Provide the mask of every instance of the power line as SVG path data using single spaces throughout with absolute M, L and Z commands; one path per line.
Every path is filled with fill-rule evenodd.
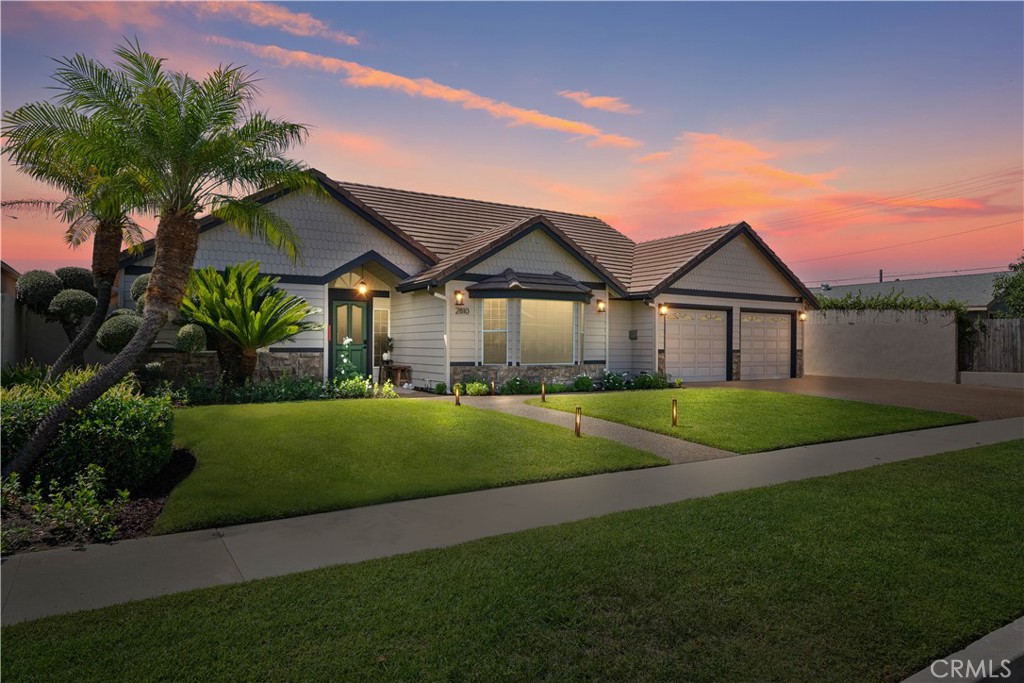
M 799 260 L 789 262 L 793 264 L 817 261 L 884 250 L 917 244 L 956 236 L 991 229 L 1024 221 L 1021 217 L 1013 220 L 949 234 L 926 238 L 892 245 L 825 256 Z
M 1006 266 L 993 266 L 989 267 L 968 268 L 960 269 L 951 269 L 936 271 L 897 273 L 886 274 L 886 277 L 904 277 L 926 275 L 958 274 L 982 271 L 989 271 L 998 272 L 1006 270 Z M 863 284 L 878 284 L 871 280 L 878 275 L 865 275 L 845 278 L 832 278 L 824 277 L 812 279 L 828 283 L 849 282 L 864 280 Z M 812 278 L 800 278 L 803 280 Z

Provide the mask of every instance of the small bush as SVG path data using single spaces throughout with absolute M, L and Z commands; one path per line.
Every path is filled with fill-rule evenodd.
M 505 381 L 500 388 L 500 394 L 540 394 L 540 382 L 532 382 L 520 377 L 514 377 Z
M 176 335 L 176 350 L 189 353 L 196 353 L 205 350 L 207 345 L 207 338 L 205 330 L 199 325 L 190 323 L 183 326 L 179 329 Z
M 120 488 L 136 488 L 156 475 L 166 464 L 172 455 L 173 413 L 170 400 L 166 397 L 147 398 L 140 395 L 133 381 L 125 379 L 62 425 L 58 434 L 32 472 L 46 481 L 55 480 L 62 485 L 69 485 L 87 465 L 95 464 L 105 468 L 107 493 Z M 24 385 L 0 389 L 0 461 L 12 457 L 28 439 L 44 416 L 71 392 L 95 374 L 95 367 L 68 371 L 55 384 Z
M 38 315 L 46 315 L 52 300 L 64 287 L 63 283 L 58 276 L 48 271 L 34 270 L 26 273 L 19 277 L 16 283 L 16 299 Z
M 605 370 L 602 377 L 601 384 L 602 390 L 609 391 L 620 391 L 626 389 L 626 378 L 625 373 L 618 373 Z
M 133 281 L 130 290 L 131 299 L 136 302 L 144 295 L 150 279 L 150 274 L 147 273 L 140 276 Z
M 111 318 L 124 315 L 136 317 L 141 317 L 138 312 L 134 309 L 126 308 L 119 308 L 108 313 L 107 317 L 108 321 Z
M 661 373 L 655 374 L 641 373 L 630 382 L 629 388 L 633 390 L 652 390 L 668 388 L 669 384 L 666 376 Z
M 239 386 L 218 385 L 214 387 L 207 387 L 194 378 L 179 390 L 170 390 L 168 394 L 176 403 L 188 405 L 238 404 L 358 398 L 398 398 L 391 381 L 378 385 L 365 378 L 333 379 L 325 383 L 310 377 L 286 376 L 271 382 L 249 383 Z
M 473 381 L 465 383 L 465 394 L 472 396 L 482 396 L 489 395 L 491 390 L 488 383 L 480 381 Z
M 447 395 L 447 386 L 445 382 L 440 382 L 435 385 L 435 393 L 439 395 Z
M 48 308 L 49 315 L 55 319 L 76 324 L 93 313 L 97 304 L 96 297 L 86 291 L 78 289 L 63 289 L 51 301 Z
M 62 282 L 65 289 L 81 290 L 95 296 L 97 292 L 92 271 L 86 268 L 69 266 L 56 269 L 55 274 Z
M 116 315 L 103 322 L 96 335 L 96 344 L 103 351 L 114 354 L 119 353 L 130 341 L 142 324 L 142 317 L 135 315 Z
M 572 384 L 574 391 L 581 392 L 588 392 L 593 390 L 594 386 L 594 382 L 592 378 L 587 375 L 579 375 L 574 380 Z
M 17 364 L 7 363 L 0 374 L 0 386 L 7 387 L 23 384 L 33 385 L 41 383 L 45 378 L 47 371 L 47 367 L 36 363 L 35 359 L 28 359 Z
M 554 384 L 546 384 L 545 391 L 550 394 L 564 393 L 569 392 L 574 390 L 573 384 L 552 383 Z

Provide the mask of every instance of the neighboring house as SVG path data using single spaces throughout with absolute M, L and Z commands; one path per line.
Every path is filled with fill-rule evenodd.
M 271 347 L 271 353 L 305 355 L 307 372 L 333 376 L 346 336 L 353 340 L 348 352 L 367 373 L 377 372 L 388 335 L 394 339 L 392 362 L 410 366 L 413 385 L 426 389 L 475 377 L 499 382 L 516 375 L 562 382 L 583 373 L 598 377 L 604 369 L 632 374 L 660 371 L 688 381 L 788 377 L 801 375 L 802 329 L 799 313 L 816 306 L 816 299 L 745 222 L 637 244 L 599 218 L 335 181 L 316 172 L 332 199 L 323 202 L 306 196 L 265 192 L 257 196 L 293 225 L 301 240 L 301 260 L 295 265 L 273 247 L 245 238 L 213 218 L 203 219 L 195 265 L 222 268 L 249 259 L 261 261 L 261 270 L 281 277 L 280 286 L 323 309 L 324 331 L 302 333 L 292 343 Z M 123 301 L 133 279 L 153 266 L 153 247 L 150 243 L 140 256 L 124 256 L 119 284 Z
M 983 319 L 990 318 L 994 312 L 1000 311 L 1002 305 L 993 298 L 993 286 L 995 278 L 1002 273 L 984 273 L 902 280 L 846 285 L 824 285 L 811 290 L 815 295 L 841 299 L 848 294 L 870 297 L 877 295 L 885 295 L 902 292 L 907 297 L 931 297 L 942 302 L 954 300 L 965 304 L 972 317 Z
M 0 261 L 0 363 L 6 364 L 19 362 L 23 359 L 25 343 L 22 330 L 23 326 L 24 313 L 16 298 L 16 283 L 21 274 L 5 262 Z

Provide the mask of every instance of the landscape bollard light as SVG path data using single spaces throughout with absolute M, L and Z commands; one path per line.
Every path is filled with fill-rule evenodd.
M 455 402 L 455 406 L 461 406 L 460 397 L 460 385 L 456 384 L 454 388 Z
M 672 401 L 672 427 L 678 427 L 678 414 L 677 399 L 673 398 Z
M 581 437 L 582 407 L 576 407 L 575 418 L 575 437 Z
M 542 402 L 546 402 L 546 386 L 544 381 L 542 379 L 541 386 L 541 400 Z
M 496 391 L 495 388 L 495 383 L 493 380 L 491 383 L 491 396 L 495 396 Z

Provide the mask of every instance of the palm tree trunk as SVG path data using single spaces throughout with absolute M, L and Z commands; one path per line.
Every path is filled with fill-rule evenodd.
M 244 384 L 245 377 L 242 370 L 242 361 L 241 349 L 222 335 L 217 336 L 217 351 L 218 361 L 221 369 L 222 381 L 229 386 L 239 386 Z
M 84 364 L 84 352 L 93 341 L 108 312 L 113 285 L 117 275 L 122 237 L 122 230 L 118 223 L 104 221 L 97 225 L 93 243 L 92 270 L 97 289 L 97 304 L 93 313 L 80 330 L 71 343 L 48 371 L 46 381 L 50 382 L 59 378 L 70 366 Z
M 242 383 L 252 379 L 255 373 L 258 361 L 257 351 L 254 349 L 241 349 L 241 367 L 240 367 Z
M 113 386 L 135 367 L 142 355 L 149 347 L 161 329 L 177 312 L 185 291 L 198 244 L 198 224 L 192 213 L 162 216 L 157 232 L 154 266 L 146 295 L 146 304 L 142 325 L 125 348 L 92 378 L 73 392 L 41 421 L 33 434 L 14 457 L 2 469 L 3 478 L 14 472 L 26 475 L 55 437 L 63 424 L 77 411 L 83 409 Z

